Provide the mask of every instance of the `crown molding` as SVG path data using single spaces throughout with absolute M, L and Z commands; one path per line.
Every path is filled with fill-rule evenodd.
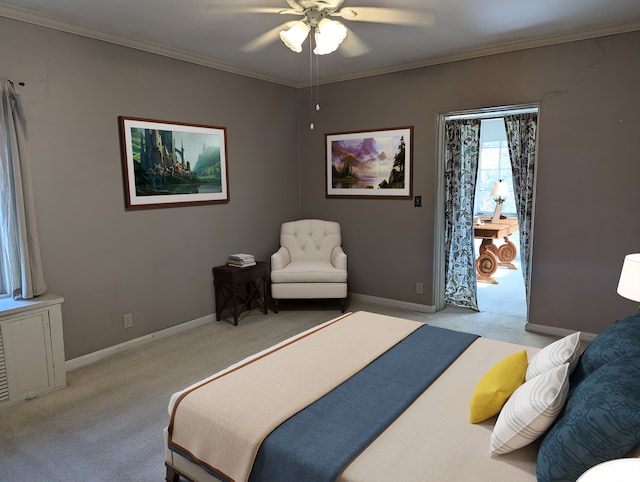
M 109 32 L 64 21 L 25 9 L 0 3 L 0 16 L 60 31 L 110 43 L 195 64 L 258 79 L 291 87 L 297 87 L 296 83 L 290 80 L 263 74 L 248 70 L 223 62 L 149 42 L 128 38 Z
M 52 17 L 26 9 L 0 3 L 0 16 L 28 23 L 106 42 L 191 63 L 290 87 L 305 88 L 311 85 L 310 81 L 298 82 L 245 69 L 206 57 L 193 54 L 153 43 L 128 38 L 98 29 L 62 21 Z M 640 20 L 627 23 L 560 35 L 549 36 L 485 47 L 423 60 L 338 76 L 324 78 L 316 82 L 326 84 L 346 81 L 466 60 L 504 53 L 565 43 L 631 32 L 640 30 Z
M 543 37 L 513 42 L 482 48 L 468 50 L 453 54 L 430 58 L 410 63 L 399 64 L 391 66 L 328 78 L 319 81 L 320 84 L 325 84 L 346 81 L 398 72 L 471 59 L 523 50 L 597 38 L 632 32 L 640 30 L 640 21 L 633 22 L 567 34 Z M 297 87 L 310 87 L 310 81 L 296 84 Z

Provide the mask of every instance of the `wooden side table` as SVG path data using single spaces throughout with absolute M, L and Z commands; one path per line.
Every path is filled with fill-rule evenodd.
M 233 315 L 234 325 L 238 325 L 238 317 L 244 309 L 249 310 L 254 300 L 264 314 L 268 314 L 268 295 L 267 291 L 268 283 L 267 263 L 258 261 L 255 266 L 245 267 L 239 267 L 224 265 L 212 268 L 216 309 L 216 319 L 220 322 L 222 312 L 225 308 L 229 307 Z
M 497 284 L 499 282 L 492 276 L 496 271 L 498 266 L 502 266 L 511 269 L 518 269 L 512 262 L 517 255 L 517 248 L 507 237 L 518 230 L 518 222 L 517 218 L 507 218 L 501 219 L 494 224 L 490 219 L 483 219 L 483 225 L 474 224 L 474 237 L 482 239 L 481 245 L 479 249 L 479 255 L 476 260 L 477 280 Z M 504 238 L 504 244 L 498 247 L 493 243 L 493 239 Z

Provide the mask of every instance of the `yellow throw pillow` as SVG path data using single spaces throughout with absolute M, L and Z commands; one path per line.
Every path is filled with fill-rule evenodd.
M 478 383 L 473 393 L 470 404 L 470 423 L 478 423 L 498 414 L 512 393 L 524 382 L 528 361 L 526 349 L 505 358 L 489 369 Z

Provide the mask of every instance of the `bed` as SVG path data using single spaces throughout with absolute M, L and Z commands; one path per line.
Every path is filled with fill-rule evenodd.
M 240 481 L 335 480 L 342 482 L 473 480 L 544 481 L 576 480 L 575 475 L 600 461 L 640 452 L 629 452 L 640 443 L 640 407 L 636 406 L 638 417 L 624 423 L 627 438 L 621 446 L 584 462 L 557 461 L 557 440 L 566 438 L 562 430 L 547 444 L 545 461 L 538 460 L 551 433 L 567 418 L 567 398 L 581 396 L 580 389 L 608 361 L 593 355 L 592 365 L 581 366 L 579 333 L 565 338 L 541 350 L 433 327 L 419 322 L 367 312 L 354 312 L 338 317 L 273 346 L 172 395 L 169 405 L 170 422 L 165 431 L 165 462 L 168 481 L 177 482 L 180 476 L 193 481 Z M 494 412 L 482 414 L 485 419 L 471 423 L 470 406 L 487 397 L 487 379 Z M 626 403 L 633 404 L 640 399 L 640 371 L 631 370 L 632 384 Z M 531 416 L 531 398 L 544 391 L 544 409 Z M 520 378 L 513 388 L 503 387 L 504 378 Z M 634 368 L 636 345 L 632 344 L 628 355 Z M 640 367 L 640 335 L 637 336 L 637 360 Z M 571 373 L 581 385 L 577 388 L 569 383 Z M 586 384 L 585 392 L 594 393 Z

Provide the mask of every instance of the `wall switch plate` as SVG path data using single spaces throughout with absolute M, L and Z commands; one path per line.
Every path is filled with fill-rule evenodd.
M 422 197 L 421 195 L 418 195 L 414 196 L 414 207 L 422 207 Z
M 124 328 L 131 328 L 133 325 L 133 318 L 132 313 L 128 313 L 124 315 L 123 316 L 123 320 Z

